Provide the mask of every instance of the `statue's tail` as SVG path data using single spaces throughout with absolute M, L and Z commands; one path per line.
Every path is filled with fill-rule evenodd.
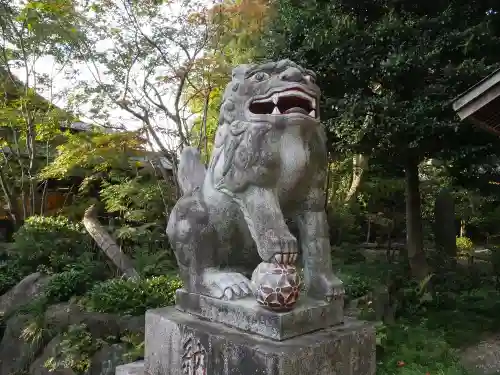
M 181 153 L 180 158 L 177 176 L 178 182 L 183 194 L 189 194 L 197 188 L 201 188 L 205 177 L 206 170 L 200 159 L 200 153 L 195 147 L 185 147 Z

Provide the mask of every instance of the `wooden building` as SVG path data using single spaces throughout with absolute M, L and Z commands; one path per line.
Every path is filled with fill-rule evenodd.
M 473 86 L 468 90 L 453 100 L 453 108 L 457 113 L 461 120 L 466 120 L 485 130 L 500 137 L 500 68 Z

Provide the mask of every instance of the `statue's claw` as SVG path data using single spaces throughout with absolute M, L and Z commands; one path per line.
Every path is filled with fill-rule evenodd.
M 253 293 L 250 280 L 249 280 L 243 275 L 235 272 L 213 271 L 208 271 L 203 276 L 203 282 L 206 289 L 206 293 L 215 298 L 222 299 L 231 300 L 243 298 Z
M 327 302 L 331 302 L 332 300 L 340 297 L 345 294 L 345 290 L 342 281 L 334 275 L 320 274 L 322 275 L 316 275 L 312 281 L 310 288 L 310 293 L 313 297 L 325 299 Z
M 291 253 L 276 253 L 273 258 L 274 262 L 278 264 L 291 265 L 295 264 L 296 261 L 298 257 L 298 253 L 297 252 L 293 252 Z
M 286 236 L 280 237 L 276 236 L 276 238 L 272 241 L 271 245 L 274 250 L 268 262 L 273 262 L 278 264 L 291 265 L 295 264 L 298 257 L 298 246 L 296 238 L 292 236 Z

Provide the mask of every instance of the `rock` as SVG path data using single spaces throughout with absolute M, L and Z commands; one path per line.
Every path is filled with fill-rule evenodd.
M 114 344 L 112 345 L 106 344 L 93 356 L 89 375 L 114 375 L 116 370 L 117 366 L 125 364 L 127 362 L 124 356 L 127 351 L 126 344 Z
M 62 340 L 61 336 L 57 336 L 51 340 L 44 350 L 41 356 L 40 356 L 31 364 L 29 372 L 30 375 L 77 375 L 70 369 L 58 369 L 52 372 L 45 367 L 45 362 L 52 357 L 55 357 L 57 353 L 57 346 Z
M 48 308 L 45 317 L 47 324 L 54 329 L 61 330 L 69 325 L 80 324 L 85 324 L 94 338 L 101 338 L 109 336 L 119 336 L 127 333 L 144 334 L 145 320 L 145 316 L 121 316 L 113 314 L 108 314 L 93 312 L 83 311 L 76 305 L 68 303 L 60 303 L 62 304 L 53 305 Z
M 121 316 L 113 314 L 108 314 L 84 311 L 77 305 L 68 303 L 61 303 L 49 307 L 45 314 L 45 320 L 51 331 L 56 331 L 61 332 L 70 325 L 85 324 L 94 339 L 103 339 L 109 336 L 120 337 L 127 333 L 144 335 L 145 325 L 145 316 Z M 123 357 L 127 350 L 126 344 L 105 344 L 92 358 L 90 371 L 87 375 L 114 375 L 116 366 L 126 363 L 126 359 Z M 52 356 L 53 351 L 52 346 L 55 347 L 60 340 L 57 336 L 49 344 L 41 356 L 33 364 L 30 369 L 30 375 L 51 375 L 54 373 L 47 373 L 43 367 L 46 360 Z M 72 371 L 68 369 L 58 371 L 67 371 L 55 373 L 58 375 L 73 375 Z
M 39 272 L 36 272 L 26 277 L 9 291 L 0 297 L 0 315 L 5 317 L 9 315 L 19 308 L 36 298 L 41 294 L 51 278 L 51 276 L 44 275 Z
M 5 332 L 1 342 L 0 343 L 0 374 L 5 375 L 17 373 L 28 369 L 38 353 L 42 350 L 44 343 L 43 339 L 33 342 L 26 342 L 22 335 L 24 329 L 32 318 L 27 315 L 19 315 L 13 317 L 8 320 Z
M 138 362 L 129 363 L 125 365 L 119 366 L 117 367 L 116 371 L 116 375 L 143 375 L 145 374 L 144 369 L 145 364 L 144 361 L 136 361 Z
M 5 333 L 0 344 L 0 375 L 8 375 L 28 370 L 30 375 L 75 375 L 71 369 L 61 369 L 54 372 L 49 372 L 44 365 L 47 359 L 54 356 L 57 346 L 61 339 L 57 334 L 63 331 L 70 325 L 85 324 L 94 339 L 102 339 L 109 336 L 120 337 L 127 333 L 143 335 L 145 327 L 145 316 L 134 317 L 83 311 L 76 304 L 66 303 L 49 306 L 45 314 L 45 333 L 39 341 L 33 343 L 27 342 L 22 338 L 23 330 L 33 318 L 28 315 L 20 315 L 14 316 L 7 321 Z M 112 345 L 106 345 L 97 352 L 92 359 L 91 370 L 87 375 L 113 375 L 117 365 L 127 363 L 123 356 L 126 351 L 126 344 L 116 344 Z

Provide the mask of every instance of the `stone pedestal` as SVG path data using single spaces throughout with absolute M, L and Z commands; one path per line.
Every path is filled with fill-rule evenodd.
M 138 362 L 130 363 L 125 365 L 117 366 L 116 369 L 115 375 L 145 375 L 144 368 L 144 361 L 136 361 Z
M 242 331 L 217 322 L 208 321 L 174 308 L 150 310 L 146 315 L 145 368 L 145 375 L 335 375 L 375 375 L 375 336 L 373 327 L 367 323 L 354 320 L 346 319 L 343 324 L 279 341 Z
M 311 300 L 305 297 L 301 298 L 293 310 L 279 313 L 268 310 L 260 306 L 252 295 L 243 299 L 228 301 L 191 293 L 179 288 L 176 293 L 176 308 L 180 310 L 209 321 L 223 324 L 250 333 L 254 333 L 275 340 L 283 340 L 343 323 L 343 307 L 344 303 L 342 295 L 330 302 Z
M 116 375 L 375 375 L 375 334 L 373 325 L 343 316 L 343 296 L 328 303 L 302 297 L 292 311 L 280 313 L 267 310 L 257 304 L 253 296 L 231 302 L 190 293 L 181 289 L 176 292 L 176 306 L 148 311 L 146 315 L 145 346 L 145 361 L 117 367 Z

